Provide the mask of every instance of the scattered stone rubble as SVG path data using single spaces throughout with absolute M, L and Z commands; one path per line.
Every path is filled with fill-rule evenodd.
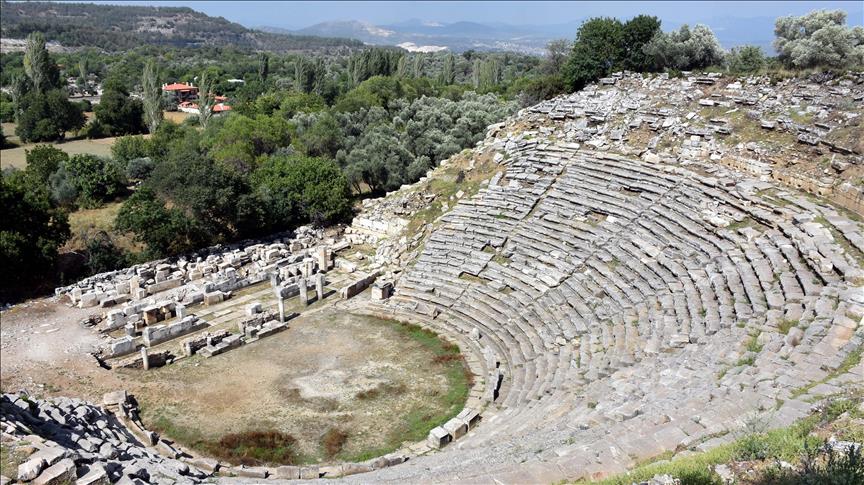
M 556 140 L 582 143 L 593 149 L 638 156 L 649 163 L 682 164 L 709 162 L 709 166 L 723 164 L 766 180 L 773 180 L 826 197 L 854 211 L 864 212 L 864 187 L 859 183 L 864 172 L 864 159 L 860 140 L 843 140 L 849 147 L 832 140 L 835 132 L 840 133 L 851 124 L 859 124 L 864 113 L 864 73 L 854 73 L 826 81 L 790 79 L 773 84 L 769 76 L 727 79 L 716 73 L 705 76 L 688 75 L 682 79 L 622 72 L 612 75 L 616 82 L 590 86 L 580 92 L 555 98 L 526 109 L 517 119 L 529 125 L 535 137 L 550 136 Z M 763 131 L 789 133 L 789 138 L 780 146 L 756 140 L 731 142 L 749 135 L 735 132 L 731 119 L 742 114 L 758 123 Z M 648 137 L 647 145 L 633 142 L 636 136 Z M 812 163 L 816 159 L 831 160 L 828 164 Z M 714 109 L 705 115 L 703 108 Z
M 144 484 L 200 483 L 212 474 L 177 459 L 178 453 L 171 443 L 160 439 L 154 433 L 132 432 L 135 425 L 128 427 L 123 423 L 137 423 L 136 409 L 123 392 L 106 396 L 105 409 L 76 399 L 60 398 L 49 400 L 36 400 L 17 394 L 0 395 L 0 420 L 3 447 L 11 451 L 33 452 L 17 467 L 17 476 L 8 477 L 23 483 L 42 484 L 58 484 L 73 483 L 84 485 L 116 483 L 131 484 Z

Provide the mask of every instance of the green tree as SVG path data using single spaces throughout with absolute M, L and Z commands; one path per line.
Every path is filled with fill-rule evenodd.
M 0 222 L 0 265 L 5 273 L 0 284 L 0 291 L 4 300 L 22 296 L 24 289 L 52 274 L 55 265 L 58 249 L 70 236 L 67 214 L 53 205 L 47 191 L 41 187 L 35 187 L 27 181 L 22 172 L 10 173 L 0 173 L 0 203 L 4 211 L 4 216 Z
M 99 104 L 93 109 L 97 120 L 104 126 L 107 133 L 115 136 L 122 135 L 143 133 L 146 129 L 144 122 L 144 107 L 140 100 L 131 98 L 127 90 L 118 81 L 108 81 L 106 85 Z
M 200 76 L 198 100 L 198 120 L 201 126 L 206 129 L 213 115 L 213 107 L 215 104 L 215 95 L 214 91 L 215 85 L 215 75 L 209 70 L 204 70 Z
M 274 230 L 308 222 L 320 225 L 342 221 L 351 215 L 351 200 L 347 180 L 336 163 L 330 160 L 317 158 L 274 156 L 269 158 L 252 174 L 252 181 L 257 197 L 267 209 L 266 219 Z
M 125 186 L 125 179 L 124 172 L 110 159 L 88 154 L 80 154 L 71 156 L 62 166 L 70 174 L 78 194 L 77 203 L 86 208 L 98 207 L 106 201 L 111 200 L 122 192 Z
M 61 165 L 68 161 L 69 157 L 67 153 L 50 145 L 38 145 L 33 148 L 25 151 L 27 164 L 26 173 L 29 183 L 42 186 L 46 186 L 51 175 L 58 170 Z
M 25 46 L 24 63 L 24 68 L 25 72 L 33 84 L 34 89 L 40 94 L 56 86 L 57 82 L 57 67 L 53 65 L 46 47 L 45 36 L 41 33 L 35 32 L 28 35 Z
M 310 127 L 299 134 L 297 141 L 307 155 L 314 157 L 335 157 L 342 143 L 342 133 L 338 122 L 332 114 L 328 113 L 323 113 Z
M 269 74 L 269 55 L 266 53 L 261 53 L 259 56 L 258 74 L 258 78 L 262 84 L 266 84 Z
M 157 164 L 146 183 L 164 201 L 170 201 L 173 208 L 179 210 L 187 220 L 194 221 L 197 237 L 187 236 L 190 241 L 198 240 L 202 245 L 218 243 L 233 240 L 240 236 L 260 233 L 260 222 L 254 201 L 249 195 L 248 178 L 226 164 L 217 162 L 200 151 L 188 138 L 172 144 L 172 148 L 166 159 Z
M 279 97 L 280 101 L 278 105 L 279 112 L 285 119 L 289 119 L 299 112 L 315 112 L 323 110 L 327 107 L 325 100 L 319 95 L 312 93 L 306 93 L 291 91 Z
M 846 27 L 846 12 L 839 10 L 817 10 L 802 16 L 788 16 L 777 18 L 775 25 L 775 38 L 774 45 L 782 62 L 790 67 L 803 68 L 818 66 L 841 67 L 864 66 L 864 26 Z
M 584 22 L 578 30 L 572 51 L 564 70 L 564 77 L 571 89 L 577 90 L 589 83 L 609 74 L 613 68 L 622 56 L 622 46 L 623 26 L 619 20 L 612 18 L 591 18 Z
M 640 72 L 644 72 L 651 71 L 654 67 L 653 59 L 644 52 L 643 48 L 657 33 L 661 32 L 661 22 L 657 17 L 645 15 L 639 15 L 624 23 L 621 38 L 621 51 L 620 67 L 624 69 Z
M 454 83 L 456 78 L 456 74 L 455 57 L 453 53 L 448 53 L 448 55 L 444 58 L 444 62 L 439 80 L 440 84 L 449 85 Z
M 258 157 L 274 153 L 278 149 L 290 146 L 290 127 L 287 121 L 280 117 L 273 117 L 259 116 L 251 118 L 242 115 L 232 114 L 215 129 L 219 130 L 205 138 L 203 145 L 215 161 L 227 164 L 244 173 L 254 169 L 255 162 Z
M 158 69 L 155 62 L 151 59 L 147 63 L 143 72 L 142 81 L 143 103 L 143 108 L 145 120 L 149 133 L 155 133 L 163 119 L 162 94 L 159 82 Z
M 62 140 L 67 131 L 78 130 L 84 125 L 85 119 L 78 106 L 68 101 L 65 93 L 60 90 L 51 90 L 44 93 L 32 92 L 26 95 L 20 100 L 19 107 L 20 111 L 16 133 L 24 142 L 32 142 Z
M 207 242 L 198 237 L 200 233 L 191 221 L 177 208 L 168 209 L 151 188 L 145 186 L 137 191 L 122 204 L 115 221 L 115 228 L 119 231 L 133 233 L 135 241 L 146 245 L 148 255 L 154 257 L 162 257 L 195 249 L 198 245 Z
M 685 24 L 677 30 L 667 33 L 659 32 L 643 48 L 643 52 L 650 58 L 657 69 L 666 69 L 689 70 L 722 64 L 724 59 L 724 52 L 713 32 L 709 27 L 700 24 L 695 26 L 692 30 Z
M 549 42 L 546 47 L 546 58 L 543 67 L 543 71 L 549 75 L 559 75 L 562 71 L 572 47 L 572 43 L 567 39 L 557 39 Z

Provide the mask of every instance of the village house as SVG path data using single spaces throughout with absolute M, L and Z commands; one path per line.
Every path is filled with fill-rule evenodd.
M 167 93 L 173 96 L 179 105 L 184 102 L 196 100 L 198 96 L 198 87 L 196 87 L 190 83 L 172 83 L 170 84 L 163 84 L 162 89 L 163 93 Z

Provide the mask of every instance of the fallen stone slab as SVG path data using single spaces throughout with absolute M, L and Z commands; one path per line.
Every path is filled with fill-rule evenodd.
M 44 470 L 32 483 L 35 485 L 64 485 L 73 481 L 76 476 L 76 466 L 72 459 L 66 458 Z

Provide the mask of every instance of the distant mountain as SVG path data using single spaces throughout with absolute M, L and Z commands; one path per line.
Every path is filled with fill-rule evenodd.
M 220 17 L 212 17 L 187 7 L 158 7 L 102 5 L 78 3 L 32 2 L 14 2 L 1 1 L 0 6 L 0 33 L 4 39 L 21 39 L 35 31 L 43 32 L 48 40 L 58 43 L 65 47 L 94 47 L 108 51 L 120 51 L 147 44 L 183 47 L 206 46 L 228 46 L 284 52 L 342 47 L 359 47 L 363 43 L 345 38 L 336 39 L 325 36 L 305 36 L 296 34 L 272 33 L 249 29 Z
M 409 50 L 432 51 L 444 48 L 459 52 L 471 49 L 482 50 L 506 50 L 537 54 L 542 53 L 547 42 L 553 38 L 541 28 L 535 28 L 500 24 L 494 25 L 464 21 L 449 23 L 428 22 L 417 19 L 410 19 L 405 21 L 383 25 L 376 25 L 355 20 L 323 22 L 298 30 L 293 31 L 272 27 L 259 27 L 263 31 L 295 34 L 353 38 L 372 45 L 410 46 Z M 571 37 L 575 29 L 569 29 Z
M 319 23 L 296 31 L 266 27 L 261 29 L 274 32 L 354 38 L 371 45 L 409 45 L 411 50 L 442 47 L 458 52 L 470 49 L 483 50 L 507 50 L 535 54 L 545 53 L 545 45 L 551 40 L 561 38 L 573 39 L 584 18 L 575 19 L 556 24 L 544 25 L 513 25 L 502 23 L 483 23 L 464 21 L 450 23 L 432 22 L 415 18 L 388 24 L 378 25 L 357 21 L 339 21 Z M 772 46 L 775 17 L 742 18 L 738 17 L 711 18 L 703 22 L 714 30 L 722 46 L 727 49 L 746 44 L 758 45 L 769 55 L 775 54 Z M 680 22 L 667 21 L 662 23 L 665 32 L 682 26 Z

